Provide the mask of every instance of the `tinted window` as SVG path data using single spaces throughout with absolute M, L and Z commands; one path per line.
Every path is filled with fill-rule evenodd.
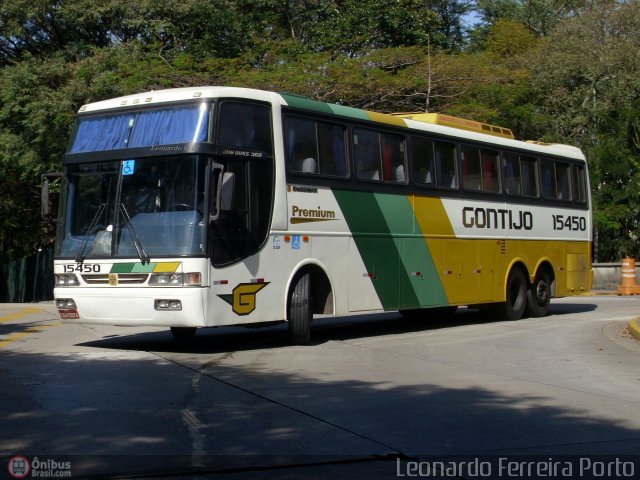
M 542 194 L 544 198 L 551 199 L 556 199 L 557 195 L 556 195 L 555 172 L 554 162 L 550 160 L 544 159 L 541 162 L 541 174 Z
M 426 185 L 435 185 L 434 154 L 433 141 L 414 137 L 411 141 L 411 154 L 413 166 L 413 179 L 415 183 Z
M 440 142 L 434 142 L 434 152 L 436 169 L 437 185 L 441 187 L 454 189 L 458 187 L 455 156 L 455 145 L 450 143 Z
M 537 186 L 536 159 L 531 157 L 520 156 L 513 154 L 503 154 L 503 169 L 504 187 L 507 194 L 514 195 L 521 195 L 534 197 L 538 195 Z
M 498 153 L 494 151 L 465 146 L 461 146 L 461 151 L 463 182 L 464 190 L 473 191 L 480 191 L 496 193 L 500 193 L 500 187 L 498 169 Z
M 223 102 L 220 107 L 220 119 L 218 139 L 218 143 L 223 145 L 262 151 L 268 153 L 272 153 L 272 148 L 270 114 L 269 109 L 265 106 L 246 103 L 232 102 Z
M 544 198 L 567 201 L 571 200 L 570 177 L 570 165 L 563 162 L 554 162 L 553 160 L 543 159 L 541 163 L 542 180 L 542 190 Z
M 585 170 L 584 166 L 580 165 L 574 165 L 574 170 L 573 168 L 574 176 L 573 182 L 574 186 L 573 188 L 574 194 L 574 200 L 581 203 L 586 203 L 586 185 Z
M 522 194 L 526 196 L 537 197 L 538 193 L 537 168 L 536 169 L 537 162 L 535 158 L 529 157 L 520 157 L 521 176 Z
M 357 177 L 364 180 L 380 180 L 388 182 L 406 183 L 406 175 L 404 137 L 400 135 L 389 134 L 372 130 L 355 128 L 353 133 L 354 157 Z
M 339 176 L 347 176 L 345 145 L 345 128 L 340 125 L 296 117 L 286 117 L 285 122 L 285 144 L 288 169 L 293 172 Z

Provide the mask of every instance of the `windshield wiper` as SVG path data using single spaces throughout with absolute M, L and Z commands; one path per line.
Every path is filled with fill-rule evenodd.
M 136 233 L 127 210 L 123 203 L 120 203 L 120 210 L 124 219 L 125 226 L 127 227 L 131 236 L 139 258 L 142 264 L 146 264 L 150 263 L 150 258 L 145 251 Z
M 105 211 L 108 205 L 107 203 L 102 203 L 100 205 L 87 229 L 84 234 L 85 238 L 81 246 L 81 248 L 76 256 L 75 260 L 78 264 L 82 264 L 86 256 L 84 253 L 87 246 L 92 246 L 97 236 L 95 234 L 89 244 L 89 237 L 95 229 L 97 224 Z

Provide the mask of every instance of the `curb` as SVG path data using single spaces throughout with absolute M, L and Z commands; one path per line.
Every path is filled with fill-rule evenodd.
M 636 340 L 640 340 L 640 316 L 633 318 L 630 322 L 629 320 L 628 328 L 630 333 Z

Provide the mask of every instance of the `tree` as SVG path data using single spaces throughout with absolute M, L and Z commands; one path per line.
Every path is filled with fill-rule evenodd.
M 627 254 L 636 256 L 640 254 L 640 245 L 637 240 L 640 233 L 640 199 L 638 195 L 640 185 L 639 144 L 640 120 L 639 112 L 640 101 L 640 4 L 636 2 L 622 2 L 608 1 L 595 4 L 580 16 L 562 21 L 545 43 L 536 60 L 532 80 L 541 114 L 546 118 L 546 140 L 577 144 L 582 147 L 589 159 L 594 205 L 594 222 L 598 232 L 598 251 L 600 260 L 616 260 Z
M 529 28 L 531 32 L 539 36 L 544 36 L 550 34 L 556 26 L 563 19 L 579 14 L 592 0 L 477 0 L 477 10 L 484 23 L 488 25 L 493 25 L 500 19 L 507 19 L 517 21 Z

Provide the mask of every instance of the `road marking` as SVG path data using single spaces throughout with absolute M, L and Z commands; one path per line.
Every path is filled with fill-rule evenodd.
M 35 313 L 43 312 L 43 308 L 39 307 L 31 307 L 29 308 L 24 308 L 17 312 L 8 315 L 0 316 L 0 323 L 4 323 L 13 320 Z
M 3 340 L 0 340 L 0 350 L 10 344 L 22 339 L 27 336 L 31 333 L 42 331 L 54 326 L 61 326 L 63 323 L 58 321 L 51 324 L 47 324 L 30 327 L 25 330 L 21 332 L 13 333 Z

